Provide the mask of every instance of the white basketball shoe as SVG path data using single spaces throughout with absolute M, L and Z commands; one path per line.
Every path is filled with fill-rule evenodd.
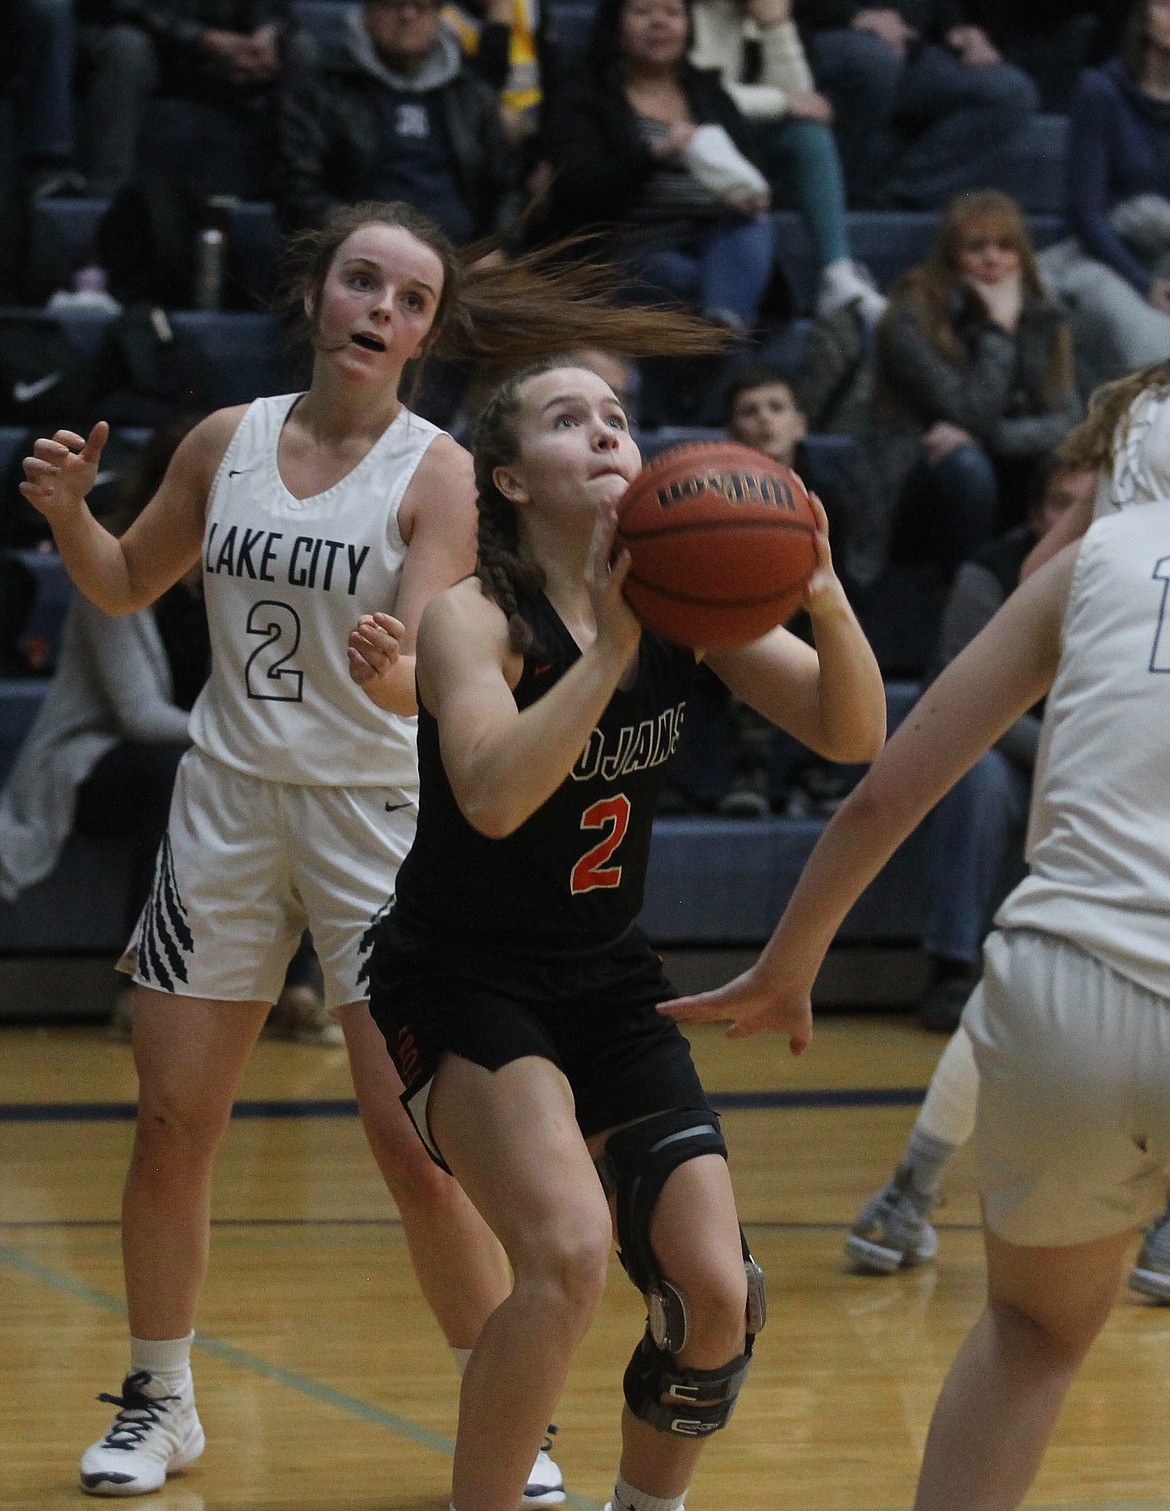
M 204 1451 L 205 1437 L 195 1406 L 193 1384 L 190 1375 L 177 1394 L 169 1394 L 159 1380 L 144 1370 L 127 1375 L 120 1396 L 103 1393 L 97 1398 L 119 1407 L 112 1426 L 102 1438 L 85 1452 L 80 1462 L 81 1488 L 94 1495 L 127 1496 L 150 1493 L 162 1488 L 169 1474 L 192 1464 Z

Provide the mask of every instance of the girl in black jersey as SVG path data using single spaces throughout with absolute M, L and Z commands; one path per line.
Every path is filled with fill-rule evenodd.
M 678 736 L 697 657 L 642 631 L 620 594 L 629 558 L 612 559 L 616 504 L 641 464 L 620 403 L 600 377 L 577 367 L 543 365 L 508 381 L 485 410 L 475 452 L 480 531 L 478 574 L 436 597 L 423 615 L 418 642 L 420 809 L 417 836 L 373 948 L 371 1006 L 407 1088 L 403 1098 L 429 1148 L 452 1170 L 504 1245 L 516 1276 L 513 1292 L 486 1323 L 464 1377 L 452 1496 L 457 1511 L 514 1511 L 531 1459 L 605 1284 L 611 1218 L 594 1165 L 612 1131 L 662 1112 L 708 1109 L 685 1039 L 655 1008 L 674 994 L 635 920 L 641 904 L 653 808 Z M 779 628 L 750 646 L 706 656 L 737 694 L 819 752 L 842 761 L 871 760 L 884 739 L 884 698 L 879 670 L 834 574 L 821 510 L 817 570 L 806 593 L 816 650 Z M 726 1160 L 706 1153 L 670 1173 L 650 1220 L 651 1244 L 662 1273 L 686 1298 L 689 1331 L 676 1367 L 705 1372 L 745 1353 L 747 1281 Z M 680 1506 L 700 1447 L 698 1440 L 657 1430 L 626 1408 L 614 1510 L 671 1511 Z
M 238 1082 L 307 920 L 325 966 L 327 1001 L 337 1006 L 368 1141 L 399 1208 L 419 1282 L 457 1358 L 469 1349 L 509 1282 L 501 1249 L 457 1186 L 426 1158 L 396 1100 L 398 1084 L 366 1005 L 365 936 L 393 880 L 413 821 L 413 636 L 425 600 L 465 575 L 474 562 L 475 496 L 470 456 L 450 438 L 406 411 L 399 395 L 424 354 L 515 365 L 590 337 L 630 353 L 708 351 L 719 344 L 711 329 L 679 313 L 619 306 L 608 273 L 554 248 L 502 263 L 467 267 L 434 222 L 404 204 L 356 204 L 299 240 L 300 290 L 314 359 L 307 392 L 215 412 L 184 438 L 155 496 L 131 528 L 115 540 L 86 508 L 109 426 L 39 438 L 25 464 L 24 496 L 50 520 L 63 561 L 81 591 L 111 615 L 141 609 L 203 559 L 214 648 L 210 701 L 198 707 L 143 932 L 133 1033 L 140 1108 L 122 1212 L 131 1361 L 111 1428 L 82 1456 L 81 1481 L 90 1494 L 123 1496 L 152 1493 L 204 1451 L 190 1364 L 196 1306 L 208 1259 L 210 1181 Z M 542 1450 L 526 1498 L 531 1505 L 563 1502 L 560 1474 Z M 349 676 L 388 717 L 374 718 Z M 358 616 L 347 665 L 345 636 Z

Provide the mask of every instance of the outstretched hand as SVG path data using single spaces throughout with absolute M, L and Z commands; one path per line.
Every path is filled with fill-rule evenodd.
M 32 455 L 24 458 L 22 465 L 26 480 L 19 487 L 20 494 L 53 525 L 75 515 L 96 482 L 101 455 L 109 435 L 109 424 L 99 420 L 86 438 L 67 430 L 59 430 L 50 438 L 40 438 L 34 444 Z
M 658 1008 L 659 1013 L 681 1022 L 730 1022 L 726 1037 L 733 1039 L 745 1038 L 765 1032 L 777 1032 L 787 1035 L 791 1052 L 800 1056 L 812 1039 L 812 1016 L 809 984 L 790 983 L 779 987 L 764 980 L 755 966 L 723 986 L 708 992 L 662 1003 Z
M 405 628 L 402 622 L 387 613 L 363 614 L 348 637 L 347 654 L 350 675 L 353 681 L 369 691 L 370 686 L 388 674 L 399 659 Z

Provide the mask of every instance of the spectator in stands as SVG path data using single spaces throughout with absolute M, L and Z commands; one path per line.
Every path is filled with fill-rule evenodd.
M 468 64 L 499 94 L 506 135 L 515 146 L 531 141 L 537 132 L 544 87 L 544 75 L 551 72 L 551 56 L 543 35 L 543 12 L 535 0 L 449 0 L 442 8 L 443 21 L 455 31 Z
M 1026 74 L 1006 63 L 981 28 L 965 23 L 958 0 L 889 0 L 875 7 L 858 0 L 809 0 L 797 17 L 808 26 L 814 76 L 832 103 L 850 200 L 857 204 L 941 209 L 959 190 L 984 183 L 996 155 L 1036 109 L 1039 95 Z
M 707 316 L 743 333 L 754 328 L 773 272 L 774 230 L 767 213 L 771 194 L 753 157 L 760 137 L 714 73 L 697 69 L 686 57 L 692 30 L 689 0 L 599 0 L 586 65 L 568 80 L 549 103 L 545 132 L 546 151 L 555 175 L 550 197 L 552 229 L 561 232 L 604 227 L 610 238 L 609 252 L 657 292 L 692 302 Z
M 1138 0 L 1130 18 L 1120 55 L 1102 67 L 1084 72 L 1073 100 L 1068 161 L 1069 219 L 1076 236 L 1046 250 L 1040 261 L 1045 281 L 1066 303 L 1086 388 L 1170 357 L 1170 3 L 1166 0 Z
M 964 7 L 967 19 L 979 25 L 1006 59 L 1027 72 L 1038 85 L 1043 110 L 1066 113 L 1080 72 L 1091 61 L 1108 55 L 1116 46 L 1117 36 L 1112 37 L 1113 46 L 1103 53 L 1097 49 L 1108 38 L 1110 17 L 1124 16 L 1124 8 L 1114 0 L 1029 0 L 1026 6 L 1015 0 L 968 0 Z
M 136 176 L 146 102 L 154 93 L 198 101 L 244 118 L 250 124 L 249 137 L 266 148 L 271 135 L 267 120 L 273 86 L 289 66 L 308 66 L 313 50 L 307 38 L 290 25 L 288 0 L 19 0 L 25 60 L 20 73 L 27 98 L 31 184 L 34 193 L 110 196 Z M 75 74 L 80 75 L 85 97 L 85 132 L 78 131 L 74 116 Z M 198 152 L 226 158 L 230 153 L 204 137 Z M 225 192 L 234 186 L 226 180 L 214 186 Z M 220 162 L 223 173 L 231 173 L 231 164 Z
M 508 224 L 522 207 L 516 158 L 505 137 L 499 103 L 493 89 L 464 63 L 456 35 L 441 24 L 438 0 L 371 0 L 347 13 L 344 29 L 335 44 L 323 48 L 317 70 L 292 82 L 281 100 L 275 192 L 282 221 L 292 229 L 320 225 L 334 206 L 364 200 L 405 201 L 433 217 L 456 245 L 465 245 Z
M 211 645 L 203 606 L 201 566 L 197 566 L 150 608 L 119 618 L 107 617 L 79 593 L 73 596 L 64 626 L 57 669 L 35 722 L 0 793 L 0 898 L 8 902 L 52 872 L 70 833 L 130 839 L 131 859 L 122 933 L 130 938 L 151 889 L 157 853 L 166 828 L 176 769 L 189 744 L 188 715 L 210 669 Z M 307 938 L 289 966 L 285 988 L 271 1015 L 270 1031 L 298 1042 L 328 1046 L 343 1043 L 339 1027 L 326 1013 L 316 986 L 315 961 Z M 121 485 L 120 504 L 108 524 L 120 535 L 132 524 L 157 490 L 175 449 L 199 417 L 187 416 L 159 426 Z M 123 987 L 116 1000 L 111 1030 L 116 1038 L 129 1038 L 131 988 Z
M 663 807 L 676 811 L 711 810 L 728 817 L 760 817 L 793 801 L 806 812 L 830 792 L 830 774 L 840 771 L 782 732 L 733 695 L 706 667 L 700 667 L 688 706 L 687 717 Z M 751 362 L 734 370 L 723 396 L 727 437 L 765 454 L 780 466 L 796 470 L 825 503 L 833 540 L 842 539 L 837 523 L 844 514 L 839 483 L 830 466 L 814 457 L 805 445 L 809 425 L 794 388 L 778 369 L 764 362 Z M 804 634 L 802 619 L 796 632 Z
M 841 165 L 831 128 L 832 106 L 816 89 L 791 12 L 791 0 L 694 0 L 694 40 L 689 59 L 698 68 L 715 70 L 743 115 L 759 124 L 761 160 L 778 203 L 797 203 L 812 241 L 820 278 L 815 308 L 822 317 L 853 304 L 870 324 L 876 323 L 886 305 L 867 272 L 852 261 L 846 212 L 846 199 Z
M 997 190 L 959 195 L 942 220 L 929 259 L 898 282 L 878 331 L 875 400 L 859 453 L 856 483 L 861 502 L 845 559 L 855 583 L 872 583 L 884 564 L 893 532 L 895 548 L 912 544 L 938 560 L 948 578 L 973 551 L 1022 517 L 1031 473 L 1076 424 L 1082 410 L 1074 382 L 1072 346 L 1063 311 L 1045 292 L 1025 223 L 1016 203 Z
M 944 797 L 930 818 L 928 832 L 927 911 L 921 943 L 930 972 L 919 1008 L 919 1021 L 930 1030 L 953 1032 L 979 974 L 982 948 L 994 909 L 1014 879 L 1005 873 L 1013 853 L 1018 851 L 1018 870 L 1023 864 L 1022 842 L 1043 710 L 1025 713 Z M 1027 520 L 984 546 L 959 568 L 943 615 L 936 675 L 976 636 L 1018 584 L 1025 558 L 1066 512 L 1091 500 L 1097 486 L 1097 468 L 1082 463 L 1073 451 L 1058 453 L 1042 471 Z
M 10 16 L 3 17 L 17 53 L 15 74 L 17 138 L 27 189 L 36 196 L 80 191 L 85 186 L 75 170 L 72 98 L 76 41 L 73 0 L 12 0 Z
M 188 744 L 188 714 L 206 678 L 210 661 L 210 643 L 203 609 L 200 572 L 197 568 L 150 609 L 118 619 L 108 618 L 79 594 L 73 597 L 64 626 L 57 669 L 38 716 L 0 796 L 0 896 L 9 901 L 53 871 L 70 831 L 97 836 L 130 836 L 132 863 L 125 913 L 131 931 L 150 891 L 157 851 L 165 829 L 176 768 Z M 193 416 L 158 430 L 127 480 L 118 525 L 119 534 L 132 523 L 155 491 L 175 447 L 195 422 Z

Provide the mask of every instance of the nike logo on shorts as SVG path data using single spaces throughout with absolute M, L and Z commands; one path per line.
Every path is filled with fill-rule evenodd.
M 395 804 L 385 803 L 385 812 L 390 813 L 395 812 L 410 806 L 410 800 Z
M 229 469 L 228 476 L 229 478 L 249 472 L 251 469 Z

